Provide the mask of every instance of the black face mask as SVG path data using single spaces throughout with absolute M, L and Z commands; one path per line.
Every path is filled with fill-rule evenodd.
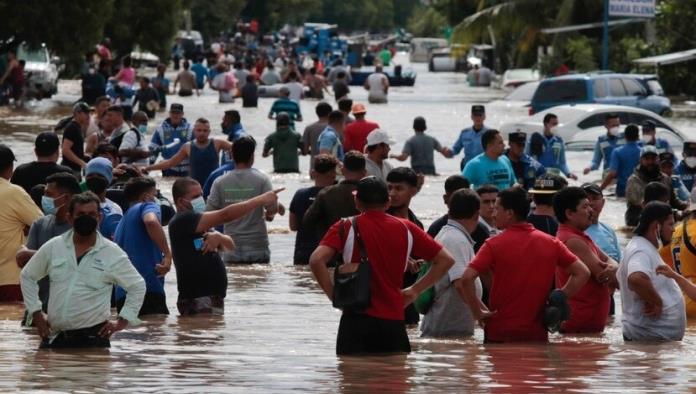
M 648 167 L 640 166 L 641 171 L 647 178 L 652 179 L 656 179 L 658 178 L 660 174 L 660 170 L 659 166 L 652 166 Z
M 99 177 L 95 176 L 96 177 L 91 177 L 86 179 L 86 185 L 89 190 L 98 195 L 102 193 L 106 190 L 109 185 L 108 181 L 100 176 Z
M 76 233 L 82 236 L 88 236 L 94 233 L 97 227 L 98 223 L 97 219 L 89 215 L 83 215 L 76 218 L 73 223 L 73 227 Z

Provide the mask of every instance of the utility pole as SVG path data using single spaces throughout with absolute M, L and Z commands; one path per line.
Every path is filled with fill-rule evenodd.
M 604 0 L 604 15 L 602 47 L 602 70 L 607 70 L 608 68 L 609 36 L 608 32 L 609 28 L 608 21 L 609 23 L 609 0 Z

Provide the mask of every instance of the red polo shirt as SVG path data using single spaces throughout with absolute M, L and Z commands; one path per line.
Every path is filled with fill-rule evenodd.
M 575 295 L 568 300 L 571 310 L 571 317 L 561 325 L 561 332 L 578 333 L 583 333 L 602 332 L 606 324 L 610 307 L 610 297 L 611 291 L 609 287 L 599 283 L 592 277 L 586 283 Z M 557 238 L 565 244 L 570 238 L 577 238 L 584 242 L 596 256 L 599 256 L 599 249 L 589 236 L 575 228 L 560 223 L 557 234 Z M 565 284 L 569 276 L 563 269 L 557 269 L 556 274 L 556 286 L 560 288 Z
M 441 244 L 434 240 L 426 233 L 411 222 L 392 216 L 380 211 L 368 211 L 356 217 L 361 238 L 364 242 L 371 268 L 371 306 L 365 311 L 368 315 L 383 319 L 404 321 L 404 309 L 402 293 L 403 277 L 406 267 L 408 243 L 407 228 L 412 235 L 412 250 L 411 254 L 425 260 L 430 260 L 436 256 L 442 248 Z M 345 219 L 334 224 L 329 230 L 320 243 L 342 253 L 350 228 L 350 222 Z M 352 254 L 352 262 L 356 263 L 360 261 L 360 253 L 356 242 Z M 340 225 L 344 225 L 344 237 L 340 238 L 339 229 Z
M 379 124 L 363 119 L 356 119 L 355 121 L 345 126 L 344 133 L 343 147 L 345 152 L 356 150 L 363 153 L 366 144 L 368 134 L 375 129 L 379 128 Z
M 492 272 L 492 285 L 489 297 L 489 309 L 497 312 L 486 321 L 485 335 L 486 341 L 499 342 L 532 341 L 548 341 L 548 336 L 543 321 L 543 312 L 550 290 L 549 284 L 553 281 L 556 267 L 566 268 L 578 259 L 562 242 L 536 229 L 529 223 L 511 225 L 498 235 L 487 239 L 469 266 L 480 273 Z

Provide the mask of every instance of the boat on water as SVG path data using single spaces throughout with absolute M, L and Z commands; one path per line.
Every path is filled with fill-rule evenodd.
M 383 71 L 387 76 L 389 80 L 390 86 L 414 86 L 416 80 L 417 74 L 413 69 L 409 67 L 405 68 L 398 65 L 393 67 L 384 67 Z M 369 75 L 375 72 L 375 67 L 371 66 L 365 66 L 358 69 L 351 69 L 351 80 L 349 85 L 354 86 L 363 86 Z

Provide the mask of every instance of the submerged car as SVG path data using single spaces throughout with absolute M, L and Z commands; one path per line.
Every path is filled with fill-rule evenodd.
M 29 47 L 27 44 L 23 43 L 17 47 L 17 59 L 25 61 L 26 91 L 27 97 L 45 98 L 49 98 L 57 92 L 58 79 L 59 73 L 58 58 L 51 58 L 45 43 L 35 48 Z
M 593 149 L 595 143 L 599 136 L 606 134 L 605 119 L 608 114 L 617 114 L 620 119 L 622 128 L 629 124 L 641 125 L 648 120 L 652 120 L 656 125 L 657 137 L 665 139 L 673 146 L 680 146 L 687 137 L 663 117 L 647 110 L 619 105 L 585 104 L 557 106 L 538 113 L 522 121 L 512 122 L 502 124 L 499 129 L 506 136 L 515 131 L 525 132 L 528 136 L 535 132 L 543 132 L 543 119 L 546 114 L 553 113 L 558 117 L 559 122 L 556 134 L 564 139 L 567 148 L 575 150 Z
M 510 91 L 524 84 L 532 82 L 539 81 L 540 77 L 539 71 L 534 69 L 510 69 L 505 71 L 502 77 L 501 84 L 501 89 Z

